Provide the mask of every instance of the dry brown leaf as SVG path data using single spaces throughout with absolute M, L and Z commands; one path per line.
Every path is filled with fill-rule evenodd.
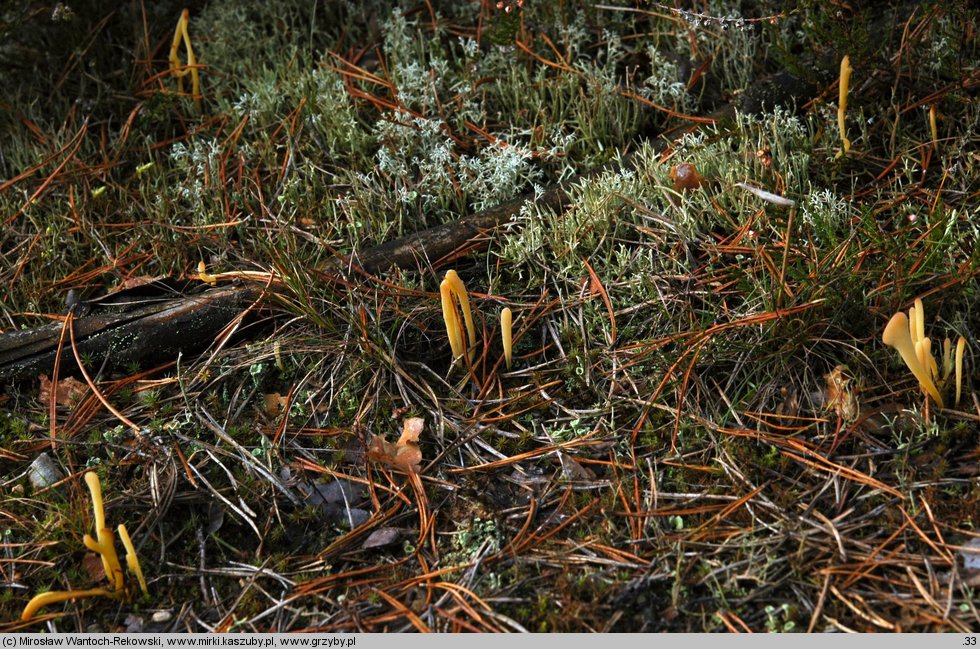
M 376 548 L 391 545 L 397 542 L 401 534 L 399 529 L 390 527 L 383 527 L 373 531 L 365 540 L 360 548 L 365 549 Z
M 102 561 L 102 557 L 98 554 L 89 552 L 85 554 L 82 559 L 81 565 L 84 572 L 89 578 L 91 583 L 98 583 L 105 579 L 105 569 Z
M 71 377 L 59 380 L 55 392 L 55 400 L 56 404 L 70 406 L 77 404 L 85 397 L 88 391 L 88 386 L 84 383 Z M 39 399 L 40 403 L 49 403 L 51 396 L 51 382 L 46 375 L 39 375 L 40 382 Z
M 417 442 L 424 427 L 424 419 L 416 417 L 412 417 L 403 420 L 403 431 L 397 442 L 391 443 L 385 440 L 380 436 L 374 436 L 369 444 L 368 453 L 372 459 L 389 464 L 410 473 L 417 473 L 420 469 L 422 454 Z
M 569 454 L 559 450 L 557 453 L 564 472 L 564 477 L 568 480 L 578 482 L 590 482 L 595 480 L 595 473 L 581 464 Z
M 266 413 L 271 416 L 274 417 L 278 415 L 285 409 L 288 404 L 288 397 L 277 392 L 264 394 L 264 405 Z
M 826 381 L 826 392 L 825 409 L 834 411 L 844 424 L 850 424 L 856 421 L 861 413 L 851 378 L 846 374 L 847 368 L 842 365 L 838 365 L 824 377 Z
M 959 555 L 963 558 L 963 579 L 966 584 L 972 587 L 980 586 L 980 537 L 969 540 L 959 551 Z
M 424 420 L 419 417 L 410 417 L 403 421 L 403 431 L 397 443 L 399 446 L 417 443 L 419 437 L 424 427 Z
M 773 412 L 781 417 L 785 420 L 793 420 L 799 415 L 800 409 L 799 399 L 796 390 L 792 388 L 788 388 L 784 386 L 780 388 L 780 395 L 781 401 L 778 402 Z

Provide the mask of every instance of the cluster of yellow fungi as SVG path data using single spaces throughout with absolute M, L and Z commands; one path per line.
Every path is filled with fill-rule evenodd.
M 192 96 L 198 109 L 201 109 L 201 99 L 198 67 L 188 32 L 189 10 L 185 8 L 182 12 L 177 24 L 169 56 L 170 66 L 170 73 L 177 78 L 178 92 L 184 94 L 183 77 L 190 74 L 192 82 Z M 178 51 L 182 42 L 185 46 L 187 61 L 186 65 L 182 64 L 178 55 Z
M 476 341 L 476 332 L 467 292 L 465 286 L 455 270 L 448 270 L 440 286 L 442 310 L 447 333 L 454 360 L 459 360 L 466 352 L 467 360 L 472 362 Z M 512 311 L 505 307 L 500 313 L 501 331 L 506 366 L 510 369 L 512 361 Z M 465 340 L 463 334 L 464 324 L 467 336 Z
M 110 588 L 94 588 L 85 590 L 53 591 L 42 593 L 32 598 L 26 606 L 21 616 L 22 621 L 29 621 L 40 608 L 59 602 L 89 597 L 102 596 L 118 600 L 130 600 L 134 594 L 131 585 L 127 584 L 125 576 L 115 549 L 113 533 L 106 525 L 101 485 L 96 472 L 86 472 L 84 479 L 90 491 L 94 511 L 96 539 L 87 534 L 83 536 L 83 543 L 88 549 L 100 555 L 105 573 L 110 583 Z M 148 595 L 148 590 L 134 546 L 124 524 L 120 524 L 117 528 L 118 533 L 126 552 L 126 561 L 129 573 L 136 578 L 143 593 Z
M 924 333 L 925 317 L 924 308 L 921 300 L 917 298 L 907 317 L 903 312 L 896 313 L 887 324 L 882 337 L 883 342 L 897 350 L 908 368 L 919 382 L 921 387 L 941 408 L 945 406 L 941 391 L 946 385 L 951 375 L 955 375 L 955 404 L 959 405 L 962 389 L 963 357 L 966 340 L 960 335 L 953 352 L 953 345 L 949 337 L 944 340 L 942 354 L 942 372 L 932 353 L 932 342 Z

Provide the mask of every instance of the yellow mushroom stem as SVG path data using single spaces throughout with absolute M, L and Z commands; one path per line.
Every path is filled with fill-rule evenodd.
M 217 276 L 211 275 L 206 272 L 206 265 L 204 261 L 200 261 L 198 265 L 198 274 L 201 281 L 213 286 L 217 285 Z
M 952 345 L 951 341 L 948 337 L 944 339 L 943 346 L 943 352 L 942 356 L 943 364 L 943 373 L 941 381 L 945 384 L 953 370 L 953 362 Z
M 144 594 L 148 596 L 148 589 L 135 548 L 124 524 L 120 524 L 117 528 L 118 533 L 126 552 L 126 561 L 130 573 L 136 576 L 140 584 L 141 589 Z
M 923 341 L 925 349 L 925 355 L 932 373 L 932 377 L 935 383 L 939 383 L 940 374 L 939 367 L 934 355 L 932 354 L 931 345 L 931 338 L 926 337 Z
M 938 382 L 939 376 L 938 366 L 932 354 L 931 345 L 931 338 L 925 337 L 914 343 L 917 354 L 920 362 L 929 374 L 934 382 Z
M 476 342 L 476 331 L 468 298 L 468 294 L 463 283 L 454 269 L 447 272 L 446 278 L 452 283 L 453 291 L 460 305 L 460 309 L 463 315 L 468 335 L 469 348 L 475 348 Z
M 913 341 L 919 341 L 925 339 L 925 317 L 924 306 L 921 299 L 916 299 L 914 302 L 914 311 L 915 317 L 914 321 L 915 327 L 915 333 L 913 333 Z M 910 321 L 910 329 L 912 325 Z
M 848 154 L 852 142 L 846 137 L 846 122 L 847 100 L 849 85 L 849 81 L 852 70 L 849 61 L 849 56 L 846 55 L 842 58 L 840 66 L 839 93 L 838 123 L 842 144 L 842 148 L 836 157 Z
M 448 279 L 444 279 L 440 286 L 442 309 L 448 337 L 454 359 L 461 357 L 463 346 L 459 318 L 453 303 L 451 284 Z
M 910 336 L 913 344 L 920 340 L 921 336 L 917 328 L 918 321 L 917 310 L 917 304 L 913 304 L 908 313 L 909 329 Z
M 92 501 L 95 521 L 95 528 L 97 540 L 88 535 L 83 536 L 83 541 L 89 549 L 99 554 L 102 559 L 104 570 L 114 590 L 120 590 L 123 585 L 123 574 L 114 547 L 114 541 L 112 533 L 106 526 L 103 499 L 100 480 L 94 471 L 90 471 L 85 474 L 85 481 L 89 488 Z
M 964 337 L 960 336 L 957 342 L 955 357 L 955 377 L 956 389 L 955 404 L 958 406 L 960 402 L 962 383 L 963 357 L 966 341 Z
M 100 481 L 98 475 L 93 471 L 88 471 L 84 477 L 85 481 L 90 491 L 90 494 L 93 505 L 96 532 L 106 527 L 105 520 L 104 506 Z
M 38 610 L 48 605 L 69 600 L 85 598 L 90 597 L 101 596 L 117 599 L 121 596 L 121 592 L 112 592 L 104 588 L 93 588 L 93 589 L 74 591 L 51 591 L 39 594 L 32 598 L 25 607 L 21 616 L 21 620 L 26 622 L 30 620 Z
M 100 555 L 102 559 L 105 572 L 114 591 L 120 591 L 124 589 L 124 578 L 123 571 L 114 547 L 114 537 L 111 530 L 104 528 L 98 532 L 98 541 L 87 534 L 83 536 L 83 543 L 90 550 Z
M 184 9 L 181 14 L 176 27 L 169 57 L 172 74 L 177 78 L 178 92 L 183 93 L 183 77 L 190 74 L 192 79 L 192 96 L 198 108 L 200 108 L 201 97 L 200 92 L 199 75 L 196 61 L 188 31 L 189 15 L 189 9 Z M 187 57 L 187 66 L 182 65 L 177 52 L 182 41 L 185 45 Z
M 506 307 L 502 309 L 500 317 L 501 325 L 501 334 L 506 365 L 509 370 L 512 365 L 512 313 L 510 307 Z
M 928 370 L 928 364 L 926 359 L 924 347 L 923 342 L 925 341 L 915 339 L 914 335 L 911 336 L 917 359 L 920 365 Z
M 919 361 L 936 383 L 939 381 L 939 367 L 932 354 L 931 345 L 931 340 L 925 336 L 925 315 L 924 306 L 921 299 L 916 299 L 909 311 L 909 331 Z
M 908 317 L 900 311 L 892 317 L 885 328 L 882 339 L 885 344 L 895 348 L 899 353 L 907 366 L 923 388 L 936 402 L 941 407 L 945 407 L 942 398 L 925 367 L 920 363 L 916 353 L 916 349 L 911 337 Z
M 938 151 L 938 134 L 936 114 L 937 112 L 935 102 L 930 106 L 929 115 L 929 120 L 933 146 L 934 150 Z
M 468 341 L 468 357 L 472 358 L 472 354 L 476 345 L 476 332 L 467 293 L 464 285 L 455 270 L 449 270 L 440 286 L 444 319 L 447 327 L 447 335 L 449 336 L 454 358 L 459 358 L 463 352 L 463 339 L 458 316 L 453 305 L 453 296 L 458 301 L 460 310 L 465 323 Z

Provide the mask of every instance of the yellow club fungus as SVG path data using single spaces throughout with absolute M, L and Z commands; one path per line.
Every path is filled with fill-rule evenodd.
M 455 270 L 449 270 L 440 286 L 441 299 L 443 315 L 454 359 L 460 358 L 464 351 L 464 343 L 462 333 L 462 324 L 453 299 L 457 300 L 462 314 L 468 336 L 468 344 L 465 348 L 468 352 L 468 357 L 472 359 L 472 354 L 476 344 L 476 333 L 467 293 L 464 285 Z
M 950 378 L 955 373 L 955 397 L 957 406 L 962 396 L 963 358 L 966 342 L 963 336 L 958 337 L 954 353 L 952 342 L 948 337 L 944 339 L 938 362 L 932 353 L 932 340 L 925 335 L 925 313 L 922 299 L 916 299 L 907 316 L 900 312 L 893 316 L 886 327 L 883 337 L 885 343 L 896 348 L 925 391 L 933 398 L 940 407 L 944 407 L 942 393 L 948 386 Z
M 148 589 L 135 548 L 124 524 L 120 524 L 117 529 L 123 545 L 127 552 L 126 557 L 127 565 L 130 573 L 135 575 L 144 594 L 148 594 Z
M 849 85 L 849 81 L 852 70 L 849 61 L 849 56 L 846 55 L 842 58 L 840 66 L 839 91 L 838 123 L 842 145 L 842 149 L 838 153 L 836 157 L 840 157 L 847 154 L 851 146 L 851 142 L 846 135 L 846 121 L 847 100 Z
M 885 344 L 894 348 L 898 351 L 906 365 L 910 370 L 923 388 L 936 402 L 940 407 L 944 407 L 944 403 L 940 394 L 930 375 L 930 371 L 920 360 L 916 350 L 909 319 L 904 313 L 899 312 L 892 317 L 885 328 L 882 339 Z
M 102 493 L 100 480 L 95 472 L 90 471 L 85 474 L 85 481 L 89 488 L 93 505 L 95 522 L 96 540 L 86 533 L 83 538 L 84 545 L 101 556 L 105 572 L 114 590 L 120 590 L 124 582 L 122 570 L 115 550 L 113 533 L 106 526 Z
M 964 337 L 960 336 L 957 342 L 955 356 L 955 382 L 956 388 L 955 401 L 955 405 L 958 406 L 961 398 L 963 359 L 963 355 L 966 341 Z
M 201 281 L 213 286 L 217 285 L 217 277 L 206 272 L 206 265 L 204 261 L 200 261 L 198 265 L 198 276 Z
M 501 333 L 505 360 L 507 368 L 510 369 L 512 365 L 512 313 L 510 307 L 506 307 L 502 309 L 500 316 L 501 326 Z
M 954 376 L 955 384 L 955 406 L 959 406 L 962 393 L 963 355 L 965 350 L 966 340 L 963 336 L 960 336 L 956 342 L 955 353 L 950 338 L 945 338 L 943 348 L 943 374 L 941 380 L 944 386 L 952 375 Z
M 46 606 L 64 601 L 99 596 L 114 598 L 116 594 L 104 588 L 94 588 L 92 589 L 73 591 L 51 591 L 39 594 L 34 597 L 29 601 L 24 610 L 21 617 L 22 621 L 29 621 L 38 610 Z
M 53 591 L 42 593 L 32 598 L 25 607 L 20 618 L 24 621 L 29 621 L 38 610 L 48 605 L 64 601 L 99 596 L 103 596 L 118 600 L 129 600 L 133 595 L 133 589 L 128 586 L 114 546 L 114 538 L 112 532 L 106 526 L 104 507 L 100 480 L 95 472 L 87 472 L 84 477 L 92 499 L 96 533 L 96 539 L 87 534 L 82 538 L 85 546 L 100 555 L 107 578 L 110 582 L 111 588 L 96 588 L 83 590 Z M 117 529 L 127 553 L 127 564 L 130 573 L 136 577 L 144 594 L 149 594 L 134 546 L 124 525 L 120 524 Z
M 189 15 L 189 10 L 185 8 L 182 12 L 176 28 L 169 56 L 171 68 L 170 72 L 177 78 L 178 92 L 183 94 L 183 77 L 190 74 L 192 82 L 192 97 L 199 111 L 202 97 L 200 93 L 199 71 L 188 31 Z M 185 45 L 187 64 L 183 65 L 179 59 L 178 52 L 181 42 Z

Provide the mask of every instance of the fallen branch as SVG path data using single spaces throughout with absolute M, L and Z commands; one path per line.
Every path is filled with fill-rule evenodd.
M 156 359 L 169 359 L 181 352 L 192 353 L 201 351 L 240 313 L 261 296 L 261 289 L 252 286 L 232 285 L 218 288 L 210 288 L 198 293 L 140 301 L 127 307 L 114 304 L 93 307 L 93 313 L 75 319 L 73 330 L 79 355 L 93 364 L 86 369 L 94 374 L 103 364 L 114 367 Z M 0 334 L 0 380 L 16 381 L 36 378 L 37 374 L 49 374 L 53 368 L 64 324 L 57 322 L 30 329 Z M 62 375 L 79 373 L 73 351 L 68 345 L 63 345 L 59 369 Z

